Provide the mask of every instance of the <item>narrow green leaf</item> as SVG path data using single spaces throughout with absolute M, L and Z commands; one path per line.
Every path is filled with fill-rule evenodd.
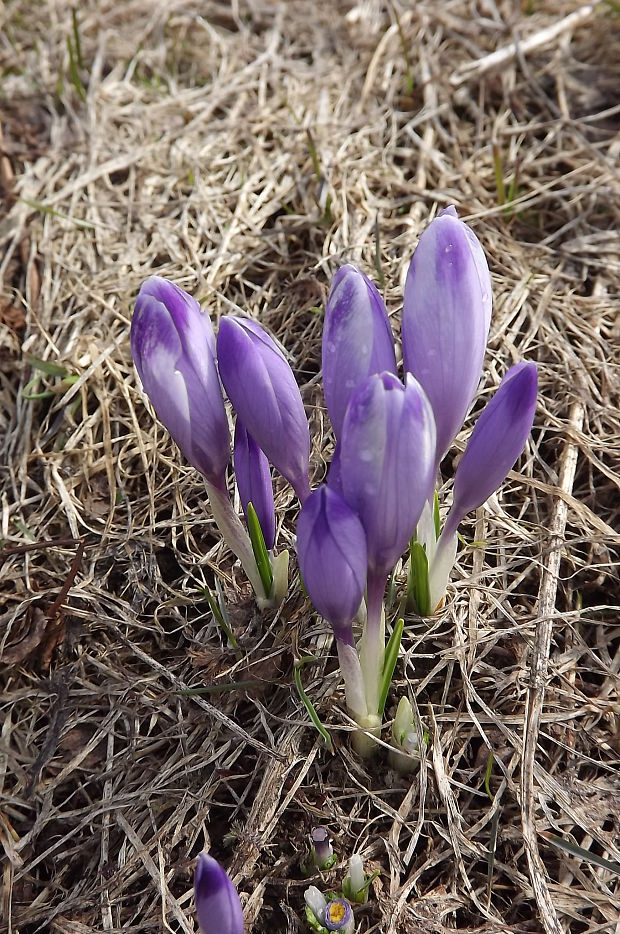
M 265 597 L 269 598 L 271 594 L 273 586 L 273 575 L 268 553 L 265 543 L 264 537 L 256 511 L 251 502 L 247 506 L 247 522 L 249 534 L 256 563 L 265 593 Z
M 80 228 L 91 230 L 96 230 L 96 225 L 90 222 L 64 214 L 40 202 L 22 197 L 19 200 L 36 210 L 42 213 L 50 215 L 69 222 Z
M 557 847 L 571 854 L 579 857 L 587 862 L 620 875 L 620 864 L 614 861 L 609 860 L 581 847 L 576 844 L 545 831 L 541 831 L 540 836 Z
M 418 613 L 422 616 L 430 616 L 432 611 L 431 604 L 427 554 L 421 543 L 412 540 L 410 544 L 410 577 L 408 589 L 408 596 L 412 598 Z
M 493 815 L 491 820 L 489 844 L 488 848 L 487 871 L 487 904 L 490 905 L 492 890 L 492 885 L 494 864 L 498 829 L 500 812 L 499 807 Z
M 439 502 L 438 493 L 436 489 L 434 493 L 433 510 L 433 518 L 434 526 L 435 530 L 436 540 L 438 540 L 440 536 L 440 519 Z
M 386 648 L 379 692 L 378 711 L 379 716 L 383 715 L 388 693 L 392 680 L 399 652 L 400 645 L 404 628 L 404 621 L 401 617 L 395 625 L 393 631 Z
M 72 12 L 72 24 L 73 38 L 77 63 L 80 68 L 84 68 L 84 62 L 82 54 L 80 35 L 76 11 L 75 8 Z
M 493 803 L 494 797 L 490 789 L 490 780 L 491 776 L 494 757 L 492 751 L 490 751 L 487 763 L 485 774 L 484 786 L 488 796 Z
M 294 670 L 294 678 L 296 687 L 301 700 L 305 707 L 312 722 L 319 733 L 322 737 L 329 751 L 333 751 L 333 747 L 330 735 L 326 728 L 323 725 L 310 699 L 304 690 L 301 680 L 301 669 L 305 664 L 318 661 L 314 656 L 304 656 L 295 663 Z
M 226 635 L 230 645 L 235 649 L 239 648 L 238 643 L 233 634 L 223 600 L 223 594 L 219 582 L 216 577 L 216 588 L 218 591 L 218 601 L 216 601 L 209 587 L 205 583 L 198 588 L 207 601 L 215 620 Z M 222 605 L 224 610 L 222 613 Z
M 70 375 L 68 370 L 64 367 L 55 363 L 37 358 L 25 353 L 24 358 L 33 368 L 51 376 L 67 377 Z
M 69 74 L 72 82 L 81 100 L 84 102 L 86 101 L 86 94 L 85 89 L 80 78 L 72 43 L 71 38 L 67 35 L 67 47 L 69 55 Z

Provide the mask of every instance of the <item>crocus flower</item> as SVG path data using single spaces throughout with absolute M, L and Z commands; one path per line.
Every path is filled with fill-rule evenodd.
M 234 439 L 234 460 L 235 476 L 243 508 L 247 518 L 248 504 L 251 502 L 257 514 L 267 549 L 272 549 L 275 541 L 275 519 L 273 490 L 268 459 L 247 431 L 240 418 L 236 419 Z
M 324 392 L 328 411 L 336 436 L 340 437 L 345 412 L 353 393 L 366 376 L 384 371 L 396 373 L 394 341 L 384 303 L 374 284 L 355 266 L 348 264 L 338 270 L 332 281 L 325 311 L 322 344 L 322 367 Z
M 489 270 L 481 245 L 472 230 L 459 219 L 453 206 L 441 212 L 422 233 L 407 275 L 402 318 L 402 343 L 405 370 L 413 374 L 423 387 L 432 405 L 437 429 L 437 467 L 463 423 L 479 383 L 490 325 L 492 298 Z
M 367 619 L 360 647 L 360 657 L 367 711 L 373 718 L 377 717 L 384 648 L 384 635 L 382 626 L 383 596 L 387 577 L 409 542 L 433 486 L 435 457 L 435 425 L 429 401 L 417 381 L 407 373 L 405 386 L 390 372 L 368 376 L 351 398 L 344 420 L 340 452 L 341 481 L 346 501 L 359 516 L 366 534 L 368 559 L 367 596 Z M 372 719 L 359 725 L 375 728 Z
M 455 474 L 453 503 L 445 523 L 430 570 L 431 602 L 436 607 L 443 595 L 456 552 L 457 528 L 464 517 L 484 503 L 500 485 L 522 452 L 532 427 L 537 402 L 537 369 L 533 362 L 519 362 L 508 371 L 497 390 L 478 418 Z
M 147 279 L 140 289 L 132 319 L 130 336 L 132 355 L 143 386 L 159 418 L 166 427 L 188 461 L 215 485 L 222 488 L 230 453 L 229 429 L 215 359 L 215 339 L 209 317 L 201 312 L 198 302 L 177 286 L 160 277 L 154 276 Z
M 273 465 L 291 484 L 302 503 L 310 491 L 308 477 L 310 442 L 308 425 L 300 392 L 290 367 L 281 350 L 269 335 L 255 322 L 249 319 L 226 315 L 221 319 L 217 342 L 217 350 L 220 376 L 232 405 L 248 431 Z
M 351 906 L 346 899 L 337 898 L 329 901 L 324 912 L 323 924 L 328 931 L 338 931 L 344 934 L 353 934 L 354 928 L 354 918 Z
M 360 517 L 366 533 L 369 569 L 388 575 L 405 549 L 432 489 L 435 452 L 435 429 L 433 415 L 429 402 L 419 384 L 408 374 L 404 386 L 393 373 L 386 372 L 368 377 L 357 390 L 348 407 L 343 426 L 340 455 L 342 485 L 347 502 Z
M 367 558 L 365 533 L 360 520 L 347 503 L 334 491 L 322 484 L 307 498 L 300 512 L 297 527 L 297 546 L 300 569 L 307 592 L 318 611 L 330 622 L 338 638 L 353 645 L 351 622 L 359 608 L 363 597 L 366 580 Z
M 325 897 L 317 887 L 313 885 L 307 888 L 304 892 L 304 900 L 308 909 L 312 912 L 312 916 L 322 925 L 327 905 L 327 901 Z
M 244 934 L 243 914 L 238 894 L 232 882 L 222 867 L 209 854 L 203 853 L 199 856 L 195 872 L 194 885 L 196 911 L 202 934 Z
M 334 853 L 328 830 L 323 827 L 317 827 L 312 829 L 311 833 L 312 849 L 312 854 L 314 865 L 320 869 L 325 868 L 334 860 Z
M 363 527 L 358 517 L 339 494 L 325 485 L 321 485 L 307 498 L 302 507 L 297 524 L 297 548 L 299 565 L 306 590 L 317 609 L 330 623 L 334 631 L 341 670 L 344 678 L 348 708 L 359 721 L 365 716 L 366 708 L 362 675 L 351 624 L 361 604 L 366 582 L 367 561 L 366 540 Z
M 346 896 L 353 901 L 363 904 L 368 900 L 368 879 L 364 871 L 362 857 L 358 854 L 354 854 L 349 861 L 349 870 L 343 884 L 343 891 Z

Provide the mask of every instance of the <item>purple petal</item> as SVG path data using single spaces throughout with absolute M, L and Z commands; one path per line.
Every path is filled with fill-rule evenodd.
M 472 230 L 458 218 L 452 206 L 439 214 L 422 234 L 411 263 L 406 281 L 402 323 L 402 342 L 405 369 L 413 374 L 425 390 L 433 408 L 437 429 L 437 464 L 443 458 L 462 425 L 479 384 L 490 325 L 492 302 L 491 282 L 487 263 L 479 242 Z
M 297 546 L 299 565 L 306 590 L 319 613 L 332 624 L 338 639 L 354 645 L 350 623 L 360 607 L 365 588 L 367 563 L 366 542 L 363 528 L 359 519 L 343 499 L 326 485 L 322 485 L 307 498 L 300 513 L 297 526 Z
M 361 518 L 367 540 L 369 567 L 378 572 L 389 573 L 404 550 L 420 517 L 424 503 L 429 497 L 433 488 L 435 453 L 435 427 L 430 404 L 419 384 L 408 374 L 405 386 L 391 372 L 368 377 L 353 396 L 345 416 L 340 453 L 342 483 L 346 500 Z
M 141 286 L 132 320 L 130 338 L 133 358 L 145 391 L 149 397 L 159 418 L 166 427 L 188 461 L 214 483 L 221 485 L 230 455 L 229 429 L 216 365 L 212 350 L 214 344 L 212 327 L 208 316 L 204 315 L 193 298 L 171 283 L 158 277 L 151 277 Z
M 501 484 L 523 450 L 532 427 L 537 401 L 537 369 L 533 362 L 521 362 L 512 367 L 506 374 L 497 390 L 478 418 L 456 472 L 454 482 L 454 501 L 447 523 L 448 531 L 455 530 L 464 516 L 482 505 Z
M 208 854 L 202 853 L 198 858 L 195 874 L 194 885 L 196 911 L 202 934 L 244 934 L 243 914 L 238 894 L 231 880 L 221 866 Z
M 324 390 L 327 407 L 336 437 L 340 436 L 347 405 L 355 390 L 368 375 L 385 371 L 396 373 L 394 341 L 384 303 L 374 284 L 354 265 L 344 265 L 333 278 L 325 310 L 322 346 L 322 365 Z
M 272 549 L 275 541 L 275 519 L 273 490 L 268 459 L 237 417 L 234 439 L 234 463 L 236 482 L 246 518 L 248 505 L 251 501 L 256 513 L 260 524 L 267 549 Z
M 353 929 L 353 914 L 351 906 L 346 899 L 336 898 L 327 903 L 323 919 L 323 923 L 328 931 L 339 931 L 346 934 Z
M 280 349 L 259 325 L 249 320 L 226 315 L 221 321 L 217 341 L 220 376 L 232 405 L 250 433 L 269 460 L 291 484 L 302 501 L 309 491 L 308 475 L 310 442 L 308 424 L 298 386 L 289 365 Z

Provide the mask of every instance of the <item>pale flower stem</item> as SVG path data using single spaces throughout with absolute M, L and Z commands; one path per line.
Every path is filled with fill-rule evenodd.
M 214 519 L 225 541 L 231 550 L 239 560 L 255 592 L 259 606 L 266 606 L 269 601 L 269 594 L 265 594 L 264 589 L 254 556 L 250 539 L 234 509 L 227 491 L 216 486 L 205 479 L 205 484 Z
M 385 651 L 385 629 L 383 617 L 383 599 L 387 577 L 384 573 L 369 572 L 367 586 L 367 619 L 360 645 L 360 654 L 361 668 L 363 673 L 367 712 L 371 715 L 378 715 L 380 683 Z
M 340 667 L 344 679 L 347 707 L 355 719 L 359 722 L 367 715 L 363 676 L 358 655 L 354 646 L 336 638 L 336 643 Z

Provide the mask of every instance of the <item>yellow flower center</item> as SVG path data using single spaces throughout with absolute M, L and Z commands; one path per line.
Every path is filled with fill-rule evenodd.
M 345 915 L 345 906 L 340 902 L 333 902 L 329 907 L 329 918 L 330 922 L 334 923 L 341 922 Z

